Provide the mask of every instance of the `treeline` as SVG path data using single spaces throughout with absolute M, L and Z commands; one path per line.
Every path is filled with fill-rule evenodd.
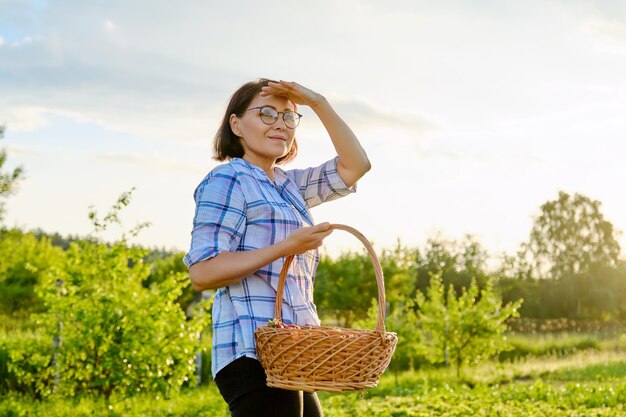
M 457 295 L 475 279 L 480 289 L 490 281 L 505 303 L 524 299 L 520 312 L 522 317 L 544 319 L 565 317 L 580 320 L 626 321 L 626 262 L 620 259 L 620 247 L 616 237 L 618 233 L 600 211 L 601 203 L 582 195 L 559 192 L 558 197 L 543 204 L 535 219 L 527 241 L 521 244 L 516 255 L 504 254 L 499 265 L 496 269 L 486 267 L 489 254 L 471 235 L 460 241 L 447 240 L 440 237 L 430 238 L 423 248 L 409 248 L 399 244 L 395 249 L 384 249 L 381 257 L 387 284 L 388 310 L 393 311 L 419 290 L 426 291 L 433 275 L 440 275 L 446 288 L 452 285 Z M 369 300 L 376 296 L 375 282 L 366 254 L 346 253 L 335 259 L 324 259 L 319 265 L 316 284 L 316 301 L 322 313 L 330 316 L 338 323 L 348 325 L 367 310 Z
M 44 306 L 37 292 L 46 274 L 63 264 L 68 251 L 74 244 L 83 247 L 103 245 L 95 237 L 63 236 L 57 233 L 50 234 L 40 230 L 26 231 L 16 228 L 10 229 L 0 227 L 0 314 L 25 316 L 31 312 L 40 312 Z M 165 281 L 174 274 L 186 272 L 186 267 L 181 261 L 183 254 L 163 249 L 141 249 L 141 262 L 149 267 L 149 273 L 142 280 L 143 287 L 147 288 Z M 186 309 L 198 296 L 190 287 L 185 289 L 176 302 Z M 129 265 L 136 261 L 129 259 Z M 103 244 L 110 247 L 114 244 Z
M 599 212 L 599 203 L 582 196 L 560 193 L 557 200 L 547 202 L 541 208 L 541 215 L 537 216 L 528 241 L 523 244 L 517 254 L 502 256 L 500 265 L 494 269 L 486 266 L 490 255 L 477 240 L 469 236 L 457 241 L 438 236 L 429 238 L 423 247 L 411 248 L 398 243 L 397 247 L 383 249 L 379 255 L 386 279 L 386 293 L 389 311 L 406 303 L 406 299 L 418 291 L 426 292 L 432 275 L 440 275 L 445 287 L 452 286 L 458 295 L 475 280 L 480 289 L 490 281 L 505 303 L 524 299 L 520 312 L 522 317 L 539 319 L 566 318 L 581 320 L 626 321 L 626 263 L 619 259 L 619 248 L 613 227 Z M 89 242 L 89 238 L 67 237 L 47 234 L 41 231 L 27 232 L 16 229 L 0 229 L 0 305 L 7 314 L 40 309 L 36 288 L 41 279 L 41 274 L 58 264 L 72 242 Z M 323 257 L 316 272 L 315 297 L 320 315 L 331 322 L 348 327 L 357 319 L 364 317 L 377 293 L 375 277 L 369 258 L 364 252 L 345 252 L 336 258 Z M 147 289 L 153 284 L 164 282 L 172 273 L 187 272 L 181 260 L 184 253 L 155 249 L 144 251 L 143 262 L 150 266 L 150 273 L 142 281 Z M 186 310 L 198 295 L 188 286 L 177 300 Z
M 626 265 L 623 261 L 613 265 L 593 265 L 583 272 L 572 273 L 556 278 L 541 278 L 526 274 L 511 274 L 510 270 L 502 265 L 493 272 L 486 266 L 487 252 L 474 240 L 468 238 L 460 242 L 431 238 L 422 249 L 413 249 L 402 246 L 382 251 L 381 262 L 385 276 L 387 305 L 389 312 L 402 306 L 407 298 L 419 291 L 427 292 L 432 276 L 440 273 L 445 287 L 452 286 L 458 295 L 475 279 L 480 289 L 492 280 L 495 292 L 501 296 L 504 303 L 524 300 L 519 312 L 521 317 L 540 319 L 567 318 L 577 320 L 626 321 Z M 343 326 L 349 326 L 365 314 L 377 292 L 375 278 L 367 253 L 343 253 L 337 259 L 323 258 L 318 268 L 315 286 L 316 303 L 321 315 Z

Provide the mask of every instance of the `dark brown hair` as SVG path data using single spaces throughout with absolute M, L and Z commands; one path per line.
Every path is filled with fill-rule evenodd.
M 220 161 L 229 160 L 236 157 L 243 157 L 244 151 L 239 138 L 232 130 L 230 124 L 230 117 L 233 113 L 238 117 L 242 117 L 251 102 L 257 94 L 261 92 L 262 87 L 267 86 L 269 82 L 276 82 L 269 79 L 261 78 L 256 81 L 249 82 L 240 87 L 231 97 L 227 107 L 221 124 L 214 138 L 214 159 Z M 285 163 L 295 158 L 298 149 L 297 142 L 294 138 L 291 148 L 287 154 L 277 159 L 276 163 L 280 164 Z

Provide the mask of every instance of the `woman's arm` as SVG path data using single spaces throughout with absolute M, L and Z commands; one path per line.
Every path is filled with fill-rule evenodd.
M 337 169 L 341 178 L 348 187 L 351 187 L 372 167 L 364 150 L 350 128 L 334 110 L 325 97 L 294 82 L 281 81 L 277 83 L 270 82 L 268 86 L 262 88 L 261 96 L 273 95 L 286 97 L 293 102 L 311 107 L 325 127 L 332 141 L 339 158 Z
M 189 269 L 191 282 L 194 289 L 198 291 L 221 288 L 239 281 L 265 266 L 282 257 L 294 254 L 299 254 L 321 246 L 324 238 L 332 232 L 329 223 L 322 223 L 315 226 L 299 228 L 290 234 L 282 241 L 266 247 L 250 251 L 232 252 L 223 252 L 210 259 L 193 264 Z

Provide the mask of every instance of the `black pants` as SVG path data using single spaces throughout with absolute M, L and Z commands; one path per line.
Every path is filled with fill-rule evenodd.
M 307 392 L 286 390 L 267 387 L 265 374 L 261 365 L 257 360 L 245 357 L 241 357 L 228 365 L 217 373 L 215 380 L 221 394 L 229 406 L 232 417 L 319 417 L 323 416 L 320 404 L 316 394 Z

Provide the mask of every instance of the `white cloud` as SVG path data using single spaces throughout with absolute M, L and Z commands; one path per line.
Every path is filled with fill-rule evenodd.
M 9 155 L 16 155 L 37 156 L 42 155 L 42 152 L 29 148 L 15 146 L 11 145 L 6 147 L 7 153 Z
M 591 33 L 603 36 L 614 41 L 626 43 L 626 26 L 623 22 L 615 20 L 595 19 L 588 21 L 583 24 L 584 29 Z
M 330 96 L 330 100 L 341 116 L 363 129 L 373 127 L 387 127 L 405 129 L 417 133 L 427 133 L 438 129 L 437 123 L 430 119 L 421 115 L 399 111 L 389 110 L 383 110 L 369 100 L 356 97 L 350 97 Z
M 26 36 L 21 39 L 10 44 L 11 49 L 12 48 L 16 48 L 23 47 L 23 46 L 31 44 L 40 40 L 41 38 L 37 36 L 32 37 L 30 36 Z
M 60 2 L 49 5 L 39 17 L 42 35 L 27 37 L 17 43 L 20 47 L 10 52 L 0 52 L 0 58 L 9 76 L 0 81 L 0 107 L 13 111 L 16 102 L 30 111 L 18 110 L 20 118 L 14 129 L 31 130 L 43 124 L 42 112 L 66 114 L 86 119 L 110 129 L 166 141 L 189 142 L 210 137 L 218 124 L 227 98 L 243 82 L 260 75 L 278 75 L 286 69 L 282 60 L 269 60 L 265 51 L 250 47 L 250 39 L 234 30 L 234 26 L 251 26 L 258 21 L 257 6 L 250 2 L 250 14 L 229 13 L 233 7 L 224 5 L 220 10 L 201 1 L 188 8 L 155 7 L 149 14 L 141 7 L 112 2 L 105 8 L 95 5 L 81 8 L 81 24 L 77 23 L 68 9 L 76 7 L 69 3 Z M 336 102 L 340 111 L 355 127 L 370 128 L 381 124 L 392 125 L 416 132 L 426 132 L 434 127 L 433 122 L 418 114 L 382 111 L 366 99 L 348 98 Z M 291 22 L 286 29 L 269 28 L 268 37 L 277 38 L 290 27 L 305 34 L 317 33 L 315 25 Z M 369 21 L 375 14 L 371 6 L 363 8 L 357 2 L 349 2 L 338 8 L 341 13 L 358 13 Z M 331 34 L 346 31 L 342 17 L 333 15 L 332 22 L 327 23 Z M 318 7 L 301 6 L 310 13 L 323 15 L 325 11 L 334 10 L 333 2 L 324 2 Z M 300 78 L 315 71 L 292 62 L 287 68 Z M 303 54 L 313 36 L 300 36 L 306 43 L 294 53 Z M 243 48 L 246 54 L 232 53 Z M 334 51 L 319 52 L 323 56 Z M 306 60 L 313 65 L 310 55 Z M 179 25 L 184 21 L 184 31 Z
M 197 174 L 206 173 L 207 170 L 205 166 L 196 166 L 192 164 L 182 162 L 169 158 L 165 158 L 156 151 L 151 153 L 114 153 L 92 154 L 91 159 L 98 161 L 102 161 L 117 164 L 133 165 L 152 170 L 183 172 Z
M 593 19 L 587 21 L 582 24 L 582 28 L 583 32 L 591 35 L 596 42 L 596 46 L 601 50 L 620 55 L 626 54 L 626 24 L 618 20 L 600 19 Z
M 0 102 L 0 113 L 7 115 L 5 120 L 1 122 L 10 127 L 11 131 L 22 132 L 31 132 L 48 125 L 44 114 L 47 110 L 44 108 L 35 106 L 19 107 L 11 107 Z
M 204 140 L 212 135 L 221 118 L 224 105 L 229 95 L 248 78 L 235 71 L 209 67 L 200 63 L 174 61 L 164 56 L 152 54 L 120 46 L 123 42 L 120 33 L 115 33 L 112 40 L 93 38 L 84 41 L 94 43 L 93 49 L 99 54 L 84 54 L 80 47 L 65 39 L 57 37 L 35 38 L 30 44 L 22 42 L 22 47 L 0 56 L 13 78 L 11 82 L 0 80 L 0 87 L 5 93 L 0 99 L 0 109 L 11 116 L 10 124 L 16 131 L 30 131 L 45 126 L 45 113 L 64 115 L 80 121 L 89 121 L 113 130 L 165 141 L 186 142 Z M 335 97 L 331 100 L 340 113 L 356 128 L 362 130 L 390 125 L 420 134 L 436 129 L 436 123 L 423 115 L 392 110 L 383 110 L 367 99 L 356 97 Z M 117 25 L 107 19 L 104 27 L 117 29 Z M 16 108 L 14 102 L 22 103 Z
M 4 39 L 1 35 L 0 37 L 0 47 L 2 47 L 5 43 Z

